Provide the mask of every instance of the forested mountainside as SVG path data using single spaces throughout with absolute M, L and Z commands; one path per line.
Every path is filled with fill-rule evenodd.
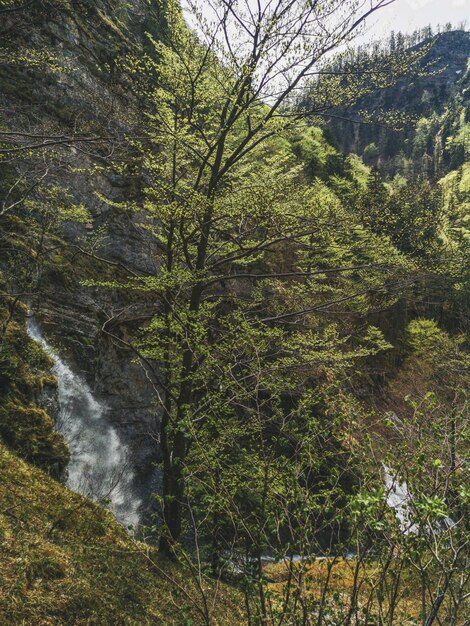
M 0 1 L 0 588 L 1 624 L 186 624 L 447 625 L 464 626 L 469 612 L 468 419 L 470 267 L 470 33 L 447 26 L 441 34 L 426 30 L 358 49 L 344 44 L 369 13 L 355 3 L 333 0 L 327 7 L 285 0 L 263 3 L 259 14 L 234 0 L 192 5 L 185 14 L 176 0 Z M 369 11 L 379 14 L 384 1 L 374 0 Z
M 343 152 L 353 152 L 361 156 L 367 164 L 377 166 L 388 178 L 396 175 L 412 178 L 438 178 L 463 165 L 468 159 L 469 142 L 468 115 L 470 86 L 468 60 L 470 53 L 470 33 L 463 31 L 447 31 L 427 38 L 415 47 L 420 48 L 429 48 L 412 80 L 401 80 L 394 85 L 361 98 L 347 110 L 338 110 L 328 127 Z M 361 52 L 362 61 L 374 58 L 374 49 Z M 391 47 L 396 45 L 393 39 L 387 44 Z M 367 120 L 362 116 L 367 111 Z

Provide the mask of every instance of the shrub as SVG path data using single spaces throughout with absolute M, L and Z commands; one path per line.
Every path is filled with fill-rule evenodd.
M 406 341 L 407 347 L 420 356 L 433 356 L 446 350 L 450 347 L 451 341 L 446 332 L 441 330 L 438 325 L 434 320 L 426 319 L 416 319 L 409 323 L 406 330 Z

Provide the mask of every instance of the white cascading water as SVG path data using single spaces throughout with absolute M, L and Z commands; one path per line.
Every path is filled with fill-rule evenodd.
M 127 446 L 123 444 L 117 432 L 111 425 L 106 416 L 108 410 L 106 406 L 95 399 L 86 381 L 72 371 L 48 344 L 35 321 L 30 319 L 28 325 L 28 332 L 31 338 L 40 343 L 54 361 L 53 372 L 58 380 L 59 412 L 56 427 L 68 444 L 71 456 L 68 468 L 67 487 L 98 502 L 105 503 L 113 512 L 118 520 L 124 525 L 136 527 L 139 522 L 139 508 L 141 501 L 133 495 L 132 483 L 135 476 L 129 466 L 129 452 Z
M 393 509 L 400 524 L 400 528 L 404 535 L 420 533 L 418 524 L 411 522 L 413 503 L 413 497 L 409 490 L 406 481 L 400 482 L 391 468 L 383 464 L 384 474 L 384 484 L 386 488 L 386 496 L 388 506 Z M 431 529 L 435 532 L 440 532 L 452 529 L 456 523 L 449 517 L 444 517 Z
M 386 490 L 387 503 L 389 507 L 393 509 L 400 524 L 400 529 L 405 535 L 418 533 L 418 526 L 410 521 L 412 502 L 412 497 L 410 493 L 406 481 L 400 482 L 389 466 L 383 465 L 384 471 L 384 482 Z

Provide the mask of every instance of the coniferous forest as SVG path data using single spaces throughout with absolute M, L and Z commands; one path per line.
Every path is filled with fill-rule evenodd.
M 235 626 L 470 626 L 469 444 L 470 200 L 470 33 L 465 23 L 426 26 L 405 32 L 379 30 L 383 13 L 394 3 L 397 12 L 408 10 L 401 0 L 0 0 L 0 624 L 21 626 L 90 625 Z

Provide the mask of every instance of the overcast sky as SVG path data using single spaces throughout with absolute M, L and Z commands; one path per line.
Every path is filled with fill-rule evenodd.
M 368 26 L 369 37 L 374 39 L 378 36 L 382 36 L 393 30 L 410 33 L 416 28 L 431 25 L 443 24 L 450 22 L 456 27 L 461 21 L 467 21 L 467 28 L 470 27 L 470 0 L 396 0 L 396 2 L 380 11 L 372 18 Z
M 410 33 L 416 29 L 429 25 L 445 24 L 451 22 L 454 27 L 458 26 L 460 22 L 467 22 L 467 29 L 470 28 L 470 0 L 395 0 L 395 2 L 374 14 L 368 24 L 369 38 L 380 38 L 394 30 Z
M 399 31 L 410 34 L 416 29 L 422 28 L 430 24 L 434 27 L 439 24 L 443 25 L 449 22 L 457 28 L 462 22 L 466 23 L 466 29 L 470 30 L 470 0 L 395 0 L 392 4 L 378 11 L 370 18 L 363 33 L 358 33 L 355 41 L 356 45 L 366 42 L 387 38 L 391 31 Z M 199 0 L 199 7 L 206 14 L 204 0 Z M 363 0 L 362 9 L 368 8 L 368 0 Z M 191 12 L 187 12 L 187 18 L 191 24 Z M 186 0 L 181 0 L 184 8 Z M 197 30 L 197 23 L 192 24 Z M 247 0 L 251 3 L 256 0 Z

